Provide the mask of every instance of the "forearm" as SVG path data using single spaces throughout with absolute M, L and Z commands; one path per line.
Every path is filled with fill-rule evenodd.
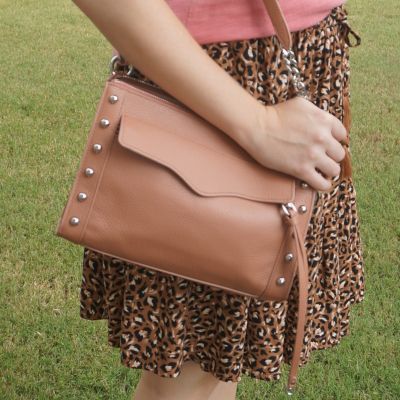
M 130 63 L 176 98 L 227 134 L 249 153 L 253 158 L 266 167 L 292 175 L 306 182 L 318 190 L 328 190 L 331 186 L 330 178 L 339 174 L 340 168 L 337 163 L 344 158 L 344 150 L 338 141 L 343 140 L 346 136 L 346 130 L 337 118 L 320 109 L 306 99 L 296 98 L 266 108 L 248 93 L 204 52 L 171 10 L 164 0 L 73 0 Z M 320 175 L 319 170 L 327 176 Z
M 251 132 L 259 130 L 265 122 L 265 108 L 252 97 L 205 53 L 171 10 L 164 0 L 72 0 L 87 15 L 114 47 L 118 49 L 129 62 L 173 96 L 226 133 L 246 149 L 252 142 Z

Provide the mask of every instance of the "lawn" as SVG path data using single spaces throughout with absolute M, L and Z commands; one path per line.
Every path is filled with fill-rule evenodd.
M 130 399 L 141 373 L 121 366 L 119 351 L 107 346 L 106 322 L 88 322 L 78 317 L 82 249 L 55 236 L 55 230 L 73 181 L 108 70 L 111 47 L 93 26 L 69 0 L 0 0 L 0 399 Z M 313 354 L 308 366 L 299 371 L 300 386 L 297 399 L 400 399 L 400 200 L 400 4 L 398 0 L 350 0 L 347 6 L 351 25 L 362 37 L 362 47 L 351 49 L 352 157 L 365 260 L 366 300 L 351 309 L 351 335 L 335 348 Z M 239 385 L 237 400 L 284 399 L 283 388 L 286 383 L 288 367 L 280 382 L 268 383 L 244 378 Z

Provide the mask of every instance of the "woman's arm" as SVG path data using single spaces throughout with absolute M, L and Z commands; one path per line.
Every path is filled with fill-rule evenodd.
M 340 121 L 301 98 L 294 99 L 276 106 L 265 107 L 249 94 L 205 53 L 172 11 L 164 0 L 73 0 L 111 43 L 127 60 L 166 91 L 227 134 L 263 165 L 292 175 L 304 180 L 317 189 L 326 190 L 331 186 L 330 182 L 315 171 L 316 167 L 329 177 L 337 175 L 340 171 L 338 163 L 344 156 L 344 151 L 338 141 L 344 139 L 346 132 Z

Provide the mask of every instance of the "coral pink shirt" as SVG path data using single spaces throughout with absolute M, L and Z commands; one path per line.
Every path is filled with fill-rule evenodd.
M 165 0 L 198 43 L 203 44 L 224 41 L 240 40 L 272 36 L 275 32 L 262 0 Z M 333 8 L 343 4 L 348 0 L 280 0 L 280 5 L 291 32 L 298 31 L 312 26 L 323 20 Z

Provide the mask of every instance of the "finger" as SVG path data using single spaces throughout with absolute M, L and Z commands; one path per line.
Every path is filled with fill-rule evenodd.
M 346 138 L 347 134 L 346 129 L 340 120 L 335 117 L 332 116 L 332 127 L 331 132 L 333 137 L 339 142 Z
M 316 164 L 316 168 L 324 175 L 325 175 L 328 180 L 329 178 L 337 176 L 340 172 L 340 165 L 337 163 L 331 158 L 326 156 Z
M 345 151 L 343 147 L 337 140 L 332 137 L 328 144 L 328 147 L 326 151 L 326 155 L 336 162 L 339 162 L 343 160 L 345 156 Z
M 328 179 L 316 170 L 314 170 L 310 173 L 309 173 L 307 177 L 302 179 L 304 181 L 309 184 L 309 186 L 315 189 L 315 190 L 324 191 L 328 190 L 331 188 L 332 184 L 330 179 Z

